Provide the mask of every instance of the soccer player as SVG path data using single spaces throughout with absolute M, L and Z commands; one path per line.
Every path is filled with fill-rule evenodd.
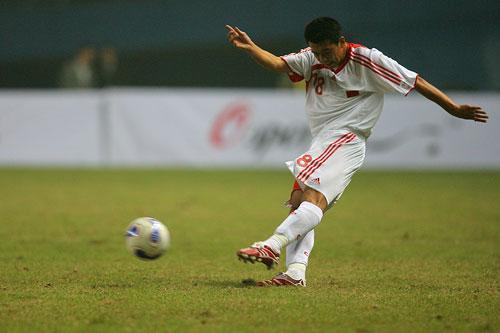
M 296 181 L 290 202 L 292 211 L 269 238 L 237 251 L 238 259 L 248 262 L 260 262 L 271 268 L 278 264 L 282 248 L 286 248 L 286 271 L 269 280 L 257 282 L 258 286 L 306 286 L 305 274 L 309 256 L 314 244 L 314 229 L 320 222 L 324 214 L 340 197 L 354 174 L 362 165 L 365 155 L 365 143 L 382 110 L 384 93 L 395 92 L 406 95 L 414 89 L 428 99 L 436 103 L 453 116 L 485 123 L 489 116 L 478 106 L 456 104 L 452 99 L 414 72 L 405 68 L 378 50 L 347 42 L 337 21 L 327 17 L 320 17 L 307 24 L 304 35 L 308 47 L 298 52 L 279 57 L 259 47 L 247 34 L 236 27 L 226 25 L 229 42 L 237 48 L 246 51 L 258 64 L 273 71 L 287 73 L 292 81 L 306 80 L 306 111 L 313 140 L 308 151 L 287 164 Z

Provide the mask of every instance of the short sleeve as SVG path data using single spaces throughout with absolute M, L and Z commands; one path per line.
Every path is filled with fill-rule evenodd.
M 414 89 L 417 80 L 418 74 L 404 67 L 394 60 L 388 57 L 381 52 L 375 49 L 360 48 L 356 48 L 351 50 L 350 56 L 351 60 L 361 65 L 363 79 L 365 86 L 368 90 L 386 93 L 391 92 L 397 92 L 401 94 L 406 95 Z
M 306 48 L 297 53 L 293 53 L 286 55 L 280 57 L 287 65 L 289 69 L 288 76 L 292 82 L 299 82 L 305 78 L 307 80 L 310 76 L 311 67 L 314 57 L 311 53 L 310 48 Z

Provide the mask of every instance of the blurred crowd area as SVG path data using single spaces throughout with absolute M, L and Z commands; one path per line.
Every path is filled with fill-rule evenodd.
M 96 88 L 112 86 L 226 87 L 256 87 L 303 88 L 303 85 L 293 86 L 284 76 L 258 69 L 251 59 L 231 47 L 226 40 L 225 24 L 235 25 L 248 32 L 261 46 L 278 55 L 297 51 L 306 46 L 303 37 L 303 27 L 312 19 L 319 16 L 331 16 L 341 21 L 347 40 L 375 47 L 444 89 L 463 90 L 500 90 L 500 29 L 500 2 L 488 0 L 468 1 L 399 1 L 394 0 L 380 1 L 367 0 L 351 1 L 250 1 L 220 0 L 216 1 L 144 0 L 1 0 L 0 5 L 0 88 Z

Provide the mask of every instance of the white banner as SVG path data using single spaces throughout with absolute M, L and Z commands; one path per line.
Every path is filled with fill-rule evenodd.
M 0 92 L 0 164 L 7 165 L 15 164 L 22 165 L 95 165 L 102 159 L 99 146 L 101 127 L 99 116 L 99 106 L 100 100 L 96 94 L 89 92 L 53 93 L 41 91 L 37 92 L 29 92 L 20 91 L 16 92 Z
M 284 167 L 284 162 L 300 155 L 309 145 L 310 137 L 304 110 L 304 97 L 302 92 L 282 90 L 135 89 L 77 92 L 58 91 L 48 92 L 0 92 L 0 165 L 92 165 L 222 167 Z M 458 102 L 481 105 L 492 117 L 487 125 L 453 118 L 417 93 L 407 97 L 386 95 L 385 109 L 369 140 L 365 167 L 388 168 L 500 168 L 500 123 L 495 117 L 495 107 L 500 104 L 500 94 L 451 94 Z
M 171 90 L 167 91 L 154 91 L 132 94 L 125 92 L 114 93 L 110 98 L 110 136 L 111 150 L 110 163 L 115 164 L 181 165 L 223 167 L 270 167 L 283 165 L 283 161 L 294 157 L 306 148 L 310 141 L 310 137 L 306 124 L 306 119 L 300 105 L 303 99 L 302 93 L 298 96 L 286 92 L 262 91 L 240 91 Z
M 500 119 L 495 116 L 500 100 L 500 94 L 493 94 L 451 93 L 450 96 L 458 103 L 477 105 L 481 106 L 490 114 L 490 121 L 486 124 L 473 122 L 452 117 L 438 106 L 414 92 L 408 97 L 388 95 L 386 99 L 384 110 L 368 142 L 365 167 L 401 168 L 500 168 Z

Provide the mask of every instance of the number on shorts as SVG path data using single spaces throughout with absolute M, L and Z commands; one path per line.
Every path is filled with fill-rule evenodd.
M 308 165 L 312 160 L 312 156 L 308 154 L 304 154 L 304 155 L 297 159 L 296 162 L 300 167 L 304 167 Z

